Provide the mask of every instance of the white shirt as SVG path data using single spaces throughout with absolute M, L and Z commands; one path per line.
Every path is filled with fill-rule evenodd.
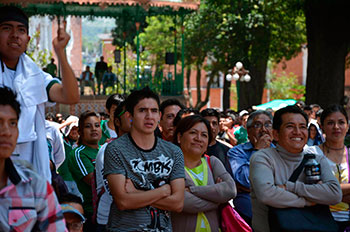
M 65 152 L 63 138 L 57 126 L 58 124 L 59 123 L 51 122 L 47 120 L 45 121 L 46 131 L 46 137 L 51 146 L 52 149 L 51 153 L 52 157 L 51 156 L 52 161 L 55 165 L 56 169 L 58 169 L 65 159 Z
M 113 199 L 109 192 L 108 184 L 107 180 L 103 178 L 104 168 L 104 153 L 108 143 L 105 143 L 100 149 L 96 157 L 95 170 L 96 168 L 96 183 L 97 195 L 104 187 L 105 191 L 104 193 L 101 197 L 98 205 L 97 212 L 97 223 L 100 224 L 105 225 L 108 223 L 108 219 L 110 210 L 110 207 L 113 201 Z
M 117 138 L 118 137 L 116 132 L 114 131 L 116 130 L 114 130 L 110 128 L 109 129 L 108 122 L 106 122 L 106 127 L 109 133 L 111 138 Z
M 45 104 L 47 104 L 48 98 L 46 87 L 54 80 L 52 76 L 42 71 L 33 61 L 30 57 L 25 54 L 22 54 L 19 60 L 15 71 L 8 69 L 4 63 L 3 64 L 4 70 L 2 70 L 2 66 L 0 66 L 0 86 L 6 86 L 13 90 L 17 95 L 17 99 L 21 106 L 21 112 L 18 124 L 19 134 L 17 141 L 17 145 L 14 152 L 15 155 L 11 156 L 12 159 L 22 159 L 31 163 L 37 172 L 51 183 L 51 174 L 49 166 L 49 161 L 48 148 L 46 140 L 45 123 Z

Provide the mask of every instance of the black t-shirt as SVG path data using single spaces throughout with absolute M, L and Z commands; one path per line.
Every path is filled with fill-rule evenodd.
M 207 155 L 209 156 L 213 156 L 212 155 L 218 158 L 224 165 L 228 173 L 232 176 L 232 170 L 228 159 L 227 154 L 230 148 L 230 147 L 218 141 L 213 145 L 208 147 L 207 151 Z

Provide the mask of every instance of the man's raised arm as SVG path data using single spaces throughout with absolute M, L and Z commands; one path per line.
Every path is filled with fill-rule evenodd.
M 58 29 L 58 35 L 53 41 L 53 46 L 55 50 L 56 54 L 58 58 L 62 74 L 62 84 L 55 83 L 50 89 L 49 95 L 51 100 L 54 102 L 66 104 L 75 104 L 79 102 L 79 94 L 77 81 L 74 74 L 72 69 L 68 62 L 65 50 L 67 44 L 70 39 L 70 37 L 66 31 L 66 22 L 63 23 L 64 27 Z

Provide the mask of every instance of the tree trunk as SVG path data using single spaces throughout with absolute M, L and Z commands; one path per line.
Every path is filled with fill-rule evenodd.
M 193 102 L 191 88 L 190 84 L 191 70 L 192 72 L 191 67 L 191 65 L 188 65 L 186 69 L 186 84 L 188 92 L 187 97 L 185 94 L 185 98 L 189 104 L 189 107 L 193 107 Z
M 197 62 L 196 65 L 196 84 L 197 96 L 196 107 L 200 101 L 201 103 L 201 72 L 202 64 Z
M 252 106 L 261 104 L 265 82 L 266 82 L 266 72 L 269 54 L 270 38 L 270 32 L 264 27 L 257 28 L 255 34 L 255 38 L 252 44 L 250 62 L 245 62 L 244 65 L 247 65 L 247 69 L 249 69 L 251 78 L 250 82 L 240 82 L 240 86 L 239 97 L 239 110 L 245 109 Z
M 223 95 L 223 110 L 225 111 L 230 108 L 230 92 L 231 82 L 230 82 L 226 80 L 226 75 L 227 75 L 225 72 L 224 78 Z
M 210 94 L 210 88 L 214 80 L 215 75 L 217 75 L 217 70 L 213 70 L 210 74 L 209 79 L 207 83 L 206 90 L 205 99 L 202 101 L 197 101 L 196 107 L 195 108 L 199 110 L 207 104 L 209 100 Z
M 305 5 L 306 26 L 307 30 L 308 52 L 307 82 L 306 85 L 306 104 L 318 103 L 323 108 L 333 103 L 341 103 L 344 96 L 345 68 L 345 59 L 349 42 L 349 30 L 347 25 L 349 21 L 349 3 L 345 1 L 328 1 L 306 0 Z

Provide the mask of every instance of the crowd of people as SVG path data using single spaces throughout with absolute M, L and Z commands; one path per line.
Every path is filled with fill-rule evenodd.
M 119 81 L 117 77 L 113 72 L 112 66 L 108 66 L 106 62 L 105 63 L 104 58 L 105 57 L 101 56 L 100 61 L 96 62 L 95 69 L 95 76 L 90 70 L 90 66 L 86 66 L 84 71 L 81 74 L 79 78 L 80 86 L 80 94 L 83 95 L 85 94 L 85 87 L 90 87 L 92 91 L 93 95 L 102 95 L 100 94 L 106 95 L 107 88 L 111 86 L 111 92 L 115 92 L 115 87 L 117 87 L 117 91 L 118 91 L 118 87 Z M 101 90 L 101 83 L 102 85 L 102 93 Z M 97 92 L 96 89 L 96 85 L 97 87 Z
M 64 50 L 70 38 L 63 27 L 59 29 L 53 44 L 61 66 L 62 80 L 58 80 L 38 68 L 24 52 L 29 41 L 27 16 L 17 7 L 1 7 L 0 12 L 0 179 L 0 231 L 191 231 L 196 232 L 221 231 L 220 207 L 232 200 L 236 211 L 254 231 L 273 232 L 269 218 L 270 208 L 310 207 L 319 204 L 329 206 L 339 232 L 349 230 L 350 174 L 348 151 L 345 138 L 349 129 L 348 115 L 341 105 L 331 105 L 323 109 L 318 105 L 305 106 L 303 102 L 274 111 L 270 109 L 256 111 L 249 109 L 236 112 L 229 110 L 224 113 L 210 107 L 201 111 L 186 107 L 176 99 L 168 99 L 161 102 L 159 96 L 147 87 L 140 90 L 133 90 L 129 96 L 113 94 L 106 101 L 106 118 L 94 111 L 86 111 L 79 115 L 45 114 L 45 106 L 54 102 L 72 104 L 79 102 L 79 90 Z M 293 182 L 289 178 L 305 159 L 307 153 L 312 153 L 319 168 L 317 183 L 307 183 L 307 173 L 303 172 Z

